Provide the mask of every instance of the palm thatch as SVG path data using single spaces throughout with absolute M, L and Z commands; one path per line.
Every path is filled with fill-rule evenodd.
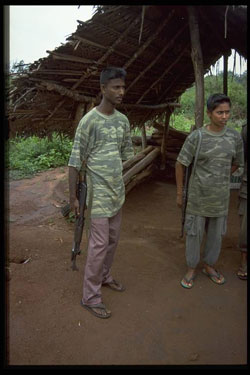
M 124 102 L 118 109 L 127 115 L 132 127 L 139 126 L 170 108 L 178 106 L 180 95 L 195 82 L 194 69 L 191 56 L 191 46 L 187 6 L 134 6 L 120 5 L 118 6 L 97 6 L 92 19 L 86 22 L 79 21 L 76 31 L 69 36 L 66 43 L 51 51 L 47 51 L 49 55 L 31 64 L 26 72 L 16 77 L 9 98 L 8 116 L 10 133 L 47 135 L 57 131 L 73 135 L 80 117 L 93 106 L 100 102 L 100 93 L 99 76 L 102 69 L 107 66 L 118 66 L 127 69 L 126 90 Z M 245 6 L 220 6 L 195 6 L 198 15 L 200 39 L 203 57 L 204 75 L 220 57 L 231 53 L 231 49 L 235 49 L 242 57 L 247 58 L 246 30 L 247 26 L 247 10 Z

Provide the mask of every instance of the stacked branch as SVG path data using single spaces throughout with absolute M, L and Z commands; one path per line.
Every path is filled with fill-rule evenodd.
M 177 157 L 186 138 L 189 133 L 185 132 L 179 131 L 171 127 L 169 127 L 168 137 L 167 135 L 165 150 L 166 158 L 166 163 L 173 167 L 174 167 Z M 155 130 L 151 136 L 147 136 L 147 145 L 151 146 L 158 147 L 162 145 L 164 130 L 164 126 L 161 124 L 155 121 L 153 125 Z M 141 145 L 142 141 L 141 136 L 135 136 L 131 138 L 135 145 Z
M 132 158 L 127 161 L 123 163 L 123 180 L 124 180 L 126 195 L 131 190 L 137 185 L 139 184 L 151 175 L 154 169 L 154 162 L 156 158 L 160 155 L 160 148 L 158 147 L 149 146 L 143 150 Z

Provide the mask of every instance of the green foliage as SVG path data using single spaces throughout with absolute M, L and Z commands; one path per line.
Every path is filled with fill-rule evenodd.
M 5 165 L 9 172 L 9 179 L 16 179 L 32 177 L 35 173 L 52 168 L 66 165 L 70 155 L 72 147 L 72 141 L 66 136 L 61 136 L 57 133 L 53 133 L 51 139 L 47 137 L 41 138 L 34 136 L 25 138 L 18 136 L 15 138 L 8 141 L 6 145 L 6 152 Z
M 239 131 L 241 130 L 241 126 L 246 122 L 247 116 L 247 72 L 246 72 L 240 76 L 236 75 L 234 77 L 230 71 L 228 77 L 228 95 L 232 101 L 231 116 L 227 125 Z M 194 124 L 195 90 L 195 86 L 190 87 L 192 88 L 187 89 L 185 93 L 181 96 L 180 101 L 181 107 L 175 109 L 170 121 L 172 126 L 176 129 L 189 132 L 190 126 Z M 217 76 L 209 75 L 204 78 L 205 99 L 204 112 L 204 124 L 209 121 L 206 111 L 206 101 L 211 94 L 218 92 L 223 92 L 223 73 L 221 73 Z

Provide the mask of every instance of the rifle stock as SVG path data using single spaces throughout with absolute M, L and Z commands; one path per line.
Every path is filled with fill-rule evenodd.
M 80 247 L 84 225 L 85 218 L 84 217 L 84 213 L 86 206 L 87 186 L 85 181 L 80 181 L 78 184 L 78 188 L 77 197 L 79 201 L 79 206 L 80 212 L 77 218 L 76 219 L 75 225 L 74 238 L 71 256 L 72 265 L 72 269 L 75 270 L 79 270 L 76 266 L 76 256 L 81 254 L 79 253 L 81 253 Z

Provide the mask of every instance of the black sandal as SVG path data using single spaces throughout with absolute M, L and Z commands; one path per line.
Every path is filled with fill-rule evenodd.
M 102 303 L 97 304 L 93 305 L 87 305 L 82 302 L 82 299 L 81 302 L 81 306 L 83 307 L 92 313 L 94 316 L 105 319 L 110 317 L 111 316 L 111 312 L 108 312 L 105 305 Z M 101 313 L 96 312 L 94 309 L 97 309 L 95 308 L 105 311 L 106 314 L 105 315 Z

